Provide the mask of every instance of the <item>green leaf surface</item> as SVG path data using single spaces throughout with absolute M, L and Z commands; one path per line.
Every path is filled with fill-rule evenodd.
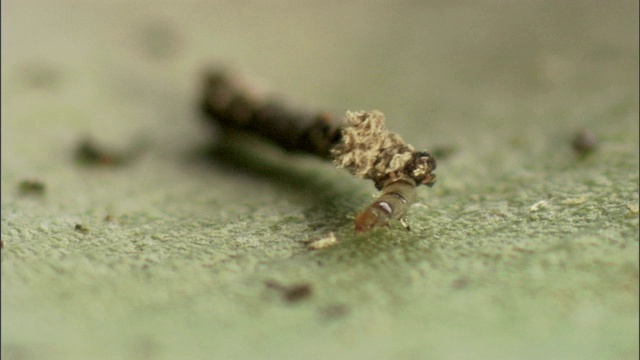
M 638 51 L 638 3 L 626 1 L 432 2 L 124 2 L 11 1 L 2 2 L 2 357 L 10 359 L 632 359 L 638 356 L 638 194 L 639 190 Z M 315 158 L 288 154 L 251 138 L 223 138 L 218 130 L 202 121 L 197 106 L 204 68 L 221 65 L 233 67 L 298 106 L 335 111 L 378 109 L 386 114 L 388 127 L 417 148 L 439 154 L 436 186 L 419 188 L 418 202 L 409 210 L 410 232 L 397 225 L 356 236 L 352 218 L 373 200 L 374 186 Z M 74 153 L 87 137 L 97 146 L 129 160 L 113 163 L 95 156 L 80 163 Z M 571 143 L 585 129 L 596 137 L 592 152 L 576 153 Z M 304 242 L 334 232 L 337 245 L 313 251 Z M 34 181 L 39 191 L 25 189 L 25 180 Z

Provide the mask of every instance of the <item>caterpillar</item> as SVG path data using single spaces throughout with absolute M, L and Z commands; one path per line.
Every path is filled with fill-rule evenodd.
M 348 111 L 341 122 L 330 113 L 295 110 L 277 101 L 267 99 L 260 91 L 243 83 L 241 79 L 223 71 L 212 71 L 205 76 L 203 96 L 200 103 L 201 111 L 223 129 L 252 133 L 271 142 L 287 151 L 312 154 L 321 158 L 332 160 L 336 167 L 346 169 L 355 176 L 373 180 L 375 187 L 383 193 L 370 205 L 355 217 L 354 224 L 356 232 L 365 232 L 377 226 L 386 226 L 396 220 L 409 230 L 406 213 L 417 197 L 416 188 L 420 185 L 434 186 L 436 161 L 428 152 L 417 151 L 410 145 L 405 143 L 399 135 L 386 129 L 384 115 L 377 110 L 352 112 Z

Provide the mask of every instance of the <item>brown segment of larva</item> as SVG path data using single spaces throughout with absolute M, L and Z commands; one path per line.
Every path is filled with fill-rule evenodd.
M 408 228 L 405 218 L 407 210 L 415 201 L 417 197 L 415 182 L 409 178 L 400 178 L 388 182 L 383 188 L 383 193 L 370 205 L 366 209 L 356 216 L 354 223 L 357 232 L 365 232 L 376 226 L 381 226 L 388 225 L 391 220 L 396 220 L 400 221 Z
M 238 77 L 222 71 L 214 71 L 205 76 L 203 95 L 201 101 L 201 110 L 224 129 L 229 130 L 241 131 L 254 134 L 274 143 L 287 151 L 307 153 L 324 158 L 330 157 L 330 150 L 340 139 L 340 123 L 329 113 L 297 110 L 275 100 L 271 100 L 258 90 L 247 85 Z

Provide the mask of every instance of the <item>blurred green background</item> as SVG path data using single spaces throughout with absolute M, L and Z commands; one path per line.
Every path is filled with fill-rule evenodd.
M 137 1 L 10 1 L 2 1 L 2 253 L 2 358 L 7 359 L 638 359 L 638 128 L 638 1 L 351 1 Z M 355 236 L 351 218 L 371 202 L 374 186 L 313 158 L 289 155 L 253 140 L 223 142 L 215 128 L 203 123 L 196 109 L 204 69 L 217 66 L 231 67 L 298 106 L 338 111 L 378 109 L 386 114 L 390 128 L 416 147 L 439 153 L 436 186 L 419 190 L 419 202 L 410 209 L 411 233 L 395 227 Z M 142 151 L 123 166 L 86 166 L 73 157 L 79 143 L 87 137 L 102 147 L 125 152 L 139 145 Z M 579 154 L 571 148 L 574 137 L 585 128 L 598 139 L 591 154 Z M 327 249 L 310 251 L 303 241 L 335 232 L 339 244 Z M 19 185 L 30 178 L 43 183 L 44 191 Z

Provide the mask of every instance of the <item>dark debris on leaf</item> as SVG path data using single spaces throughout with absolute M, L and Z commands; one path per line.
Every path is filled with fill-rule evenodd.
M 44 194 L 46 188 L 44 183 L 38 180 L 32 179 L 25 179 L 20 182 L 18 186 L 18 190 L 21 195 L 35 195 L 40 196 Z

